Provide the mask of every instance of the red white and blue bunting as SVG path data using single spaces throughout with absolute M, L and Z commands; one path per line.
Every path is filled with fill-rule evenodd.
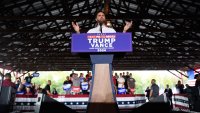
M 58 95 L 56 96 L 50 96 L 54 99 L 62 103 L 68 107 L 75 110 L 86 110 L 89 98 L 88 95 Z M 145 95 L 141 94 L 137 94 L 139 95 L 117 95 L 116 98 L 119 109 L 131 109 L 136 108 L 146 103 L 146 100 Z M 37 96 L 32 97 L 28 96 L 18 95 L 16 97 L 14 108 L 14 110 L 19 111 L 34 111 L 36 102 L 37 100 Z M 173 97 L 173 102 L 174 108 L 186 109 L 190 110 L 189 109 L 188 99 L 186 95 L 175 94 Z

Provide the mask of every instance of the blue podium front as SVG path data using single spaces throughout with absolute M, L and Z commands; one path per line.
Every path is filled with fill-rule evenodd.
M 112 73 L 112 63 L 115 52 L 132 52 L 132 34 L 130 33 L 95 33 L 89 34 L 83 33 L 85 34 L 72 34 L 72 43 L 71 52 L 74 53 L 89 53 L 90 55 L 91 61 L 93 66 L 92 67 L 92 85 L 90 89 L 89 103 L 87 107 L 87 113 L 118 113 L 118 109 L 115 95 L 116 93 L 113 86 Z

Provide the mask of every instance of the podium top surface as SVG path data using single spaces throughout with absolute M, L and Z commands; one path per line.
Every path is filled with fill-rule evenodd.
M 82 34 L 72 34 L 71 51 L 73 53 L 96 53 L 119 52 L 132 52 L 132 34 L 130 33 L 84 33 Z

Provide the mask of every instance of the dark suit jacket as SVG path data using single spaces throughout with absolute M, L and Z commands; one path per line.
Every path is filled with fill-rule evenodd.
M 172 92 L 171 88 L 167 89 L 164 90 L 164 91 L 170 99 L 171 98 L 172 98 L 173 93 Z

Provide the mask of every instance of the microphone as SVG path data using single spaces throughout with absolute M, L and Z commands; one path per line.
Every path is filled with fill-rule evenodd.
M 100 31 L 102 34 L 102 23 L 99 23 L 100 27 Z

